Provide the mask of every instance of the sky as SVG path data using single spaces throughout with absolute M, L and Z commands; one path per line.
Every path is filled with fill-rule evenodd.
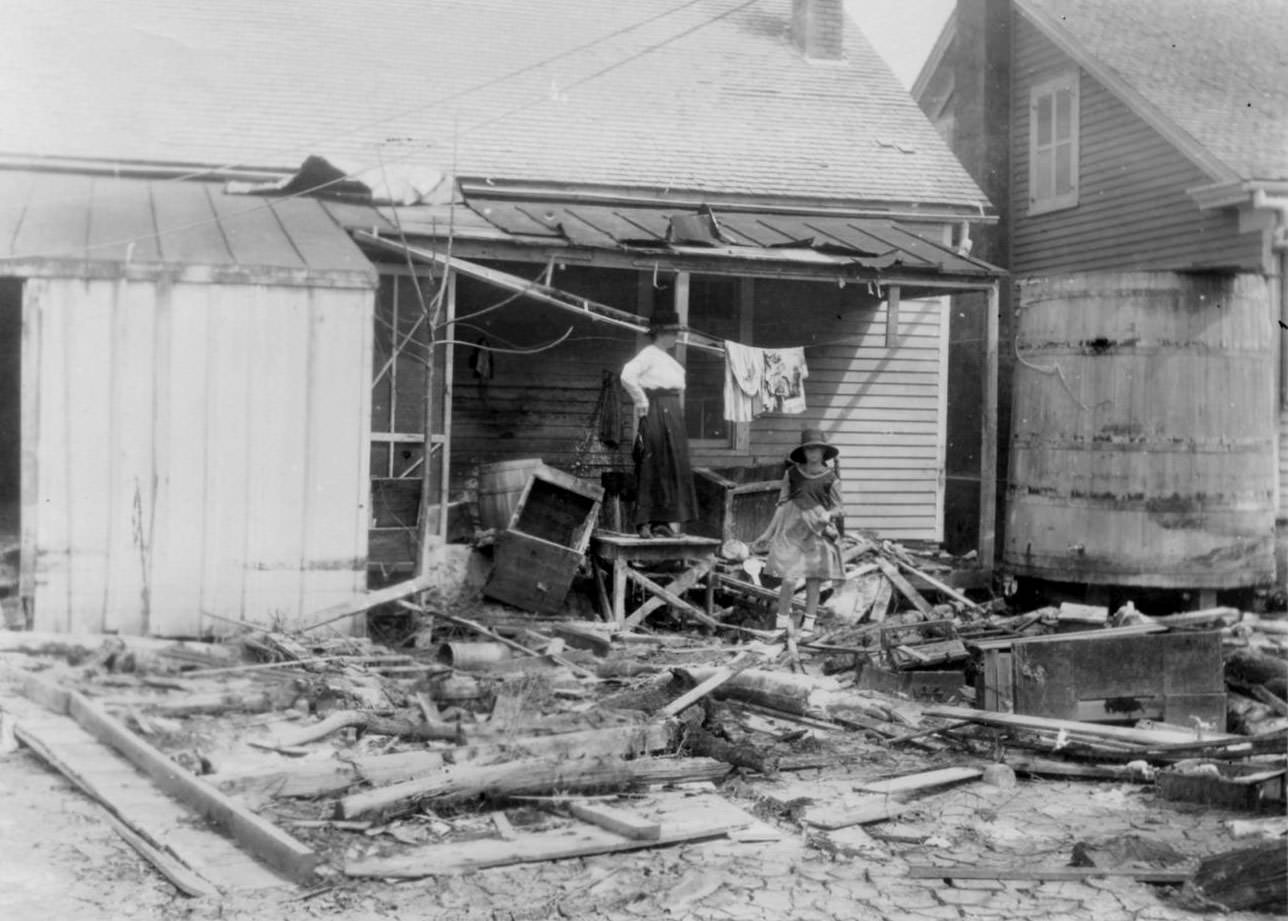
M 845 0 L 847 12 L 856 21 L 870 42 L 886 60 L 905 87 L 910 88 L 954 5 L 956 0 Z

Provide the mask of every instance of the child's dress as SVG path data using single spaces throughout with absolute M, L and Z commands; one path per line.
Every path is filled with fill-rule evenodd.
M 839 479 L 834 470 L 826 469 L 817 474 L 808 474 L 799 464 L 792 464 L 784 478 L 778 506 L 769 527 L 753 544 L 758 549 L 767 548 L 766 572 L 785 580 L 817 579 L 842 581 L 845 577 L 838 541 L 827 537 L 825 532 L 832 519 L 839 516 L 843 508 Z

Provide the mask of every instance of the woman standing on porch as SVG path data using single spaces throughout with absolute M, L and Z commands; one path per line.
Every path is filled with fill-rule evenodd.
M 697 505 L 688 453 L 687 434 L 682 402 L 685 385 L 685 368 L 670 354 L 681 326 L 675 311 L 658 311 L 650 322 L 649 335 L 650 343 L 622 368 L 621 381 L 634 404 L 637 423 L 634 453 L 637 494 L 635 522 L 637 532 L 641 537 L 677 536 L 683 532 L 683 523 L 695 517 Z

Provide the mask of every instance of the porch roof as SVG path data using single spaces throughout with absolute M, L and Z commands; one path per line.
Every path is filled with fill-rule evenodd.
M 604 266 L 644 268 L 654 266 L 704 273 L 900 284 L 907 298 L 960 289 L 980 289 L 1006 274 L 1004 270 L 919 234 L 918 228 L 891 218 L 837 214 L 799 214 L 719 208 L 665 207 L 627 203 L 584 204 L 553 200 L 516 200 L 470 196 L 463 202 L 393 208 L 329 201 L 325 206 L 342 226 L 430 246 L 451 236 L 462 254 L 481 259 L 489 254 L 509 258 L 580 257 Z

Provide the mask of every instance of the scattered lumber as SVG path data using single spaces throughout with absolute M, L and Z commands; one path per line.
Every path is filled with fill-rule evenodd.
M 573 760 L 531 758 L 483 766 L 472 764 L 446 768 L 438 773 L 352 795 L 341 800 L 337 806 L 336 817 L 346 819 L 378 815 L 387 817 L 408 811 L 424 800 L 446 803 L 463 801 L 482 795 L 494 797 L 558 792 L 618 791 L 651 784 L 721 779 L 731 770 L 730 765 L 708 758 L 642 758 L 630 761 L 613 758 L 592 757 Z
M 309 882 L 321 858 L 305 845 L 228 797 L 211 785 L 180 767 L 177 763 L 136 735 L 97 704 L 77 692 L 64 690 L 38 676 L 27 674 L 23 686 L 24 695 L 45 705 L 61 700 L 62 708 L 53 708 L 55 713 L 66 713 L 98 741 L 114 749 L 168 794 L 186 804 L 256 857 L 288 878 L 298 882 Z
M 983 769 L 964 767 L 953 767 L 907 775 L 902 777 L 862 784 L 857 789 L 866 792 L 890 796 L 908 794 L 979 778 L 983 773 Z
M 378 605 L 400 601 L 409 596 L 428 590 L 436 585 L 439 577 L 435 574 L 421 574 L 412 579 L 365 594 L 357 598 L 330 606 L 307 616 L 305 620 L 312 621 L 300 631 L 307 632 L 363 613 Z
M 762 670 L 750 669 L 735 676 L 722 685 L 713 696 L 744 701 L 784 713 L 802 716 L 821 716 L 835 718 L 842 714 L 852 719 L 855 712 L 869 718 L 888 722 L 893 720 L 891 713 L 869 699 L 856 693 L 839 690 L 822 684 L 809 676 Z M 699 683 L 714 675 L 714 669 L 685 669 L 686 674 Z
M 596 677 L 593 673 L 558 655 L 538 652 L 506 637 L 472 620 L 447 613 L 440 610 L 431 611 L 434 618 L 471 630 L 494 641 L 502 644 L 523 655 L 531 657 L 546 657 L 560 665 L 568 668 L 579 677 Z M 427 613 L 418 606 L 399 601 L 400 606 L 419 614 Z
M 1143 882 L 1162 883 L 1182 883 L 1190 878 L 1193 870 L 1120 867 L 1046 867 L 960 866 L 956 867 L 909 864 L 907 877 L 917 879 L 977 879 L 1000 880 L 1075 881 L 1095 877 L 1129 877 Z
M 178 800 L 166 795 L 122 755 L 114 751 L 65 713 L 48 712 L 21 702 L 6 702 L 6 709 L 14 710 L 16 705 L 30 707 L 30 712 L 17 711 L 16 738 L 71 782 L 80 791 L 103 806 L 118 833 L 185 895 L 201 896 L 233 891 L 281 887 L 283 880 L 224 837 L 208 829 Z
M 733 766 L 746 768 L 768 776 L 774 775 L 779 768 L 779 762 L 777 758 L 746 742 L 730 743 L 699 726 L 691 726 L 685 731 L 684 746 L 691 755 L 709 757 Z
M 421 741 L 444 740 L 460 744 L 464 742 L 464 734 L 460 723 L 431 723 L 414 721 L 405 717 L 379 715 L 371 711 L 353 710 L 343 710 L 331 713 L 320 722 L 281 736 L 277 741 L 279 747 L 290 748 L 325 738 L 333 733 L 346 728 L 358 728 L 361 732 L 377 735 L 386 735 Z
M 689 691 L 669 703 L 658 711 L 658 716 L 664 718 L 674 716 L 723 685 L 757 662 L 759 657 L 749 652 L 743 652 L 728 664 L 717 669 Z
M 1264 685 L 1279 697 L 1288 697 L 1288 659 L 1286 659 L 1249 649 L 1235 649 L 1227 655 L 1225 663 L 1225 674 L 1227 679 L 1247 685 Z
M 655 798 L 654 804 L 637 806 L 646 818 L 652 818 L 660 824 L 659 837 L 649 840 L 630 838 L 602 828 L 581 826 L 573 830 L 564 829 L 518 835 L 514 841 L 478 840 L 424 846 L 394 857 L 356 861 L 345 865 L 344 873 L 350 877 L 411 878 L 455 874 L 477 869 L 625 851 L 721 836 L 756 824 L 756 819 L 745 811 L 713 795 L 697 797 L 672 794 Z
M 1224 910 L 1257 910 L 1282 912 L 1288 909 L 1288 837 L 1274 840 L 1212 856 L 1201 861 L 1185 891 L 1206 907 L 1217 906 Z
M 256 793 L 287 798 L 294 797 L 308 798 L 341 792 L 364 779 L 356 764 L 332 758 L 323 760 L 297 759 L 268 768 L 244 771 L 217 772 L 204 778 L 226 793 Z
M 1152 782 L 1154 777 L 1152 769 L 1144 770 L 1139 767 L 1115 764 L 1100 764 L 1031 757 L 1008 757 L 1006 762 L 1017 774 L 1021 774 L 1144 783 Z
M 900 573 L 896 565 L 883 557 L 879 557 L 876 561 L 881 571 L 894 586 L 914 607 L 918 611 L 928 617 L 932 615 L 933 608 L 920 592 Z
M 1094 740 L 1107 740 L 1145 748 L 1150 746 L 1180 743 L 1191 744 L 1196 741 L 1193 734 L 1179 731 L 1154 729 L 1150 730 L 1033 716 L 973 710 L 959 707 L 937 707 L 926 709 L 923 715 L 1018 729 L 1063 733 L 1070 738 L 1084 738 Z M 1231 736 L 1214 736 L 1212 740 L 1231 739 Z
M 827 830 L 834 830 L 847 827 L 885 821 L 901 814 L 909 808 L 898 800 L 886 795 L 871 795 L 854 804 L 836 805 L 822 805 L 808 809 L 801 818 L 805 823 Z
M 616 833 L 630 839 L 642 841 L 659 841 L 662 829 L 660 822 L 642 817 L 629 811 L 608 806 L 571 801 L 566 805 L 569 813 L 580 820 Z

